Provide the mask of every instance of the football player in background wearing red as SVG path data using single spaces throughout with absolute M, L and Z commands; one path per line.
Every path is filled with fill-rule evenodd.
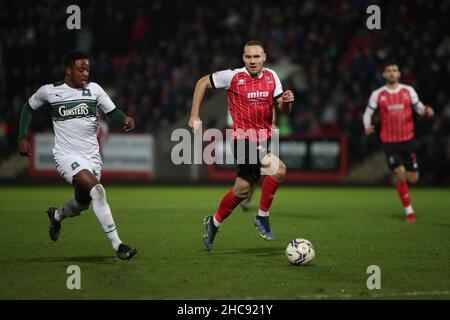
M 408 184 L 416 184 L 419 180 L 419 171 L 414 145 L 414 133 L 413 110 L 422 116 L 431 117 L 435 114 L 431 106 L 426 106 L 420 101 L 416 92 L 412 87 L 399 82 L 401 75 L 397 61 L 390 60 L 384 65 L 383 76 L 386 81 L 385 85 L 372 92 L 367 106 L 363 116 L 363 122 L 365 130 L 365 134 L 369 135 L 375 132 L 374 127 L 371 122 L 372 116 L 376 110 L 379 110 L 381 118 L 381 127 L 380 136 L 386 156 L 389 168 L 394 172 L 397 190 L 404 207 L 407 222 L 416 222 L 416 218 L 411 203 L 411 199 Z

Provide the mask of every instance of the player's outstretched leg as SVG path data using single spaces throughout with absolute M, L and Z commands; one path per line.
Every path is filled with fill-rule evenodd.
M 50 237 L 52 241 L 56 241 L 57 240 L 60 233 L 61 227 L 61 223 L 55 219 L 55 213 L 57 212 L 57 208 L 53 207 L 51 207 L 46 211 L 50 221 L 49 229 L 48 229 Z
M 251 203 L 254 192 L 257 184 L 255 182 L 251 188 L 248 197 L 243 200 L 240 205 L 244 211 L 248 211 L 250 208 Z
M 204 242 L 204 246 L 207 251 L 211 251 L 213 247 L 213 242 L 216 235 L 218 231 L 218 227 L 214 223 L 214 217 L 212 216 L 205 216 L 204 221 L 205 233 L 203 237 Z
M 70 217 L 74 217 L 80 215 L 82 211 L 87 210 L 89 207 L 90 199 L 84 201 L 88 204 L 83 204 L 78 201 L 73 196 L 66 201 L 66 202 L 61 208 L 57 208 L 53 207 L 48 208 L 47 213 L 50 221 L 49 232 L 50 237 L 53 241 L 57 240 L 60 233 L 61 227 L 61 223 L 65 218 Z
M 221 224 L 233 211 L 240 202 L 247 196 L 248 192 L 240 192 L 243 190 L 240 186 L 244 185 L 248 185 L 248 189 L 250 189 L 250 185 L 244 180 L 240 178 L 237 178 L 234 187 L 222 198 L 221 202 L 217 211 L 213 216 L 209 216 L 205 217 L 204 222 L 206 232 L 203 237 L 205 249 L 208 251 L 212 250 L 214 238 Z M 238 198 L 235 194 L 239 195 Z
M 274 238 L 270 225 L 269 216 L 261 216 L 258 214 L 255 219 L 255 226 L 258 231 L 258 233 L 260 237 L 266 240 L 270 241 L 274 240 Z
M 286 173 L 286 167 L 283 162 L 278 159 L 276 160 L 279 161 L 279 166 L 278 170 L 276 174 L 272 176 L 265 176 L 262 186 L 262 192 L 259 210 L 257 215 L 255 219 L 255 226 L 261 238 L 271 241 L 275 239 L 270 225 L 269 214 L 269 210 L 279 185 L 282 181 Z
M 415 222 L 415 217 L 411 203 L 409 189 L 408 185 L 406 181 L 397 181 L 396 185 L 397 191 L 399 195 L 405 210 L 406 217 L 406 221 L 409 222 Z
M 412 223 L 416 223 L 416 216 L 415 216 L 411 202 L 411 198 L 409 189 L 408 182 L 413 183 L 417 183 L 419 179 L 418 172 L 407 172 L 402 165 L 394 170 L 396 178 L 396 188 L 405 211 L 406 217 L 406 222 Z
M 101 184 L 97 184 L 90 190 L 90 195 L 92 199 L 93 207 L 94 212 L 98 219 L 104 231 L 111 243 L 117 255 L 121 259 L 126 260 L 130 259 L 137 253 L 136 249 L 130 246 L 123 243 L 120 239 L 118 235 L 117 229 L 113 219 L 111 211 L 109 205 L 106 200 L 106 192 Z
M 118 248 L 116 252 L 117 256 L 121 259 L 124 260 L 128 260 L 132 258 L 137 252 L 138 251 L 134 248 L 130 246 L 123 243 L 121 243 Z

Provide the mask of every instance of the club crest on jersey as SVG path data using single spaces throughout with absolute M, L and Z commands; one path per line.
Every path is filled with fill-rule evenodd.
M 63 117 L 69 116 L 88 115 L 89 113 L 88 105 L 85 103 L 81 103 L 69 109 L 65 109 L 65 107 L 64 105 L 60 106 L 58 110 L 59 114 Z
M 91 93 L 89 89 L 82 89 L 82 96 L 91 96 Z
M 254 92 L 248 92 L 247 94 L 247 98 L 250 99 L 261 98 L 265 98 L 269 96 L 269 92 L 267 91 L 258 91 Z
M 244 85 L 245 84 L 245 80 L 243 78 L 239 78 L 237 84 L 238 85 Z
M 272 77 L 268 76 L 266 78 L 267 83 L 272 83 Z

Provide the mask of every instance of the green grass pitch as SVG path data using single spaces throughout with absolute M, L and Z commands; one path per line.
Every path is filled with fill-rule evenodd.
M 262 240 L 253 226 L 253 221 L 259 200 L 260 188 L 256 191 L 252 214 L 239 208 L 224 222 L 216 238 L 214 250 L 208 253 L 203 250 L 203 217 L 214 212 L 227 187 L 124 187 L 110 186 L 106 183 L 107 196 L 122 240 L 136 247 L 139 252 L 132 261 L 120 261 L 115 255 L 91 208 L 81 216 L 65 220 L 59 240 L 53 244 L 48 235 L 48 221 L 45 211 L 49 206 L 60 206 L 72 193 L 70 186 L 36 187 L 0 187 L 0 237 L 1 248 L 0 299 L 7 299 L 450 299 L 450 198 L 448 189 L 433 189 L 411 188 L 412 200 L 418 219 L 417 224 L 407 224 L 395 188 L 325 188 L 281 186 L 271 209 L 271 221 L 276 241 L 269 242 Z M 287 243 L 298 236 L 309 239 L 316 247 L 316 257 L 311 265 L 298 267 L 289 265 L 284 253 Z M 69 276 L 66 272 L 69 265 L 78 265 L 81 270 L 81 290 L 69 290 L 65 284 Z M 378 265 L 381 270 L 381 289 L 369 290 L 365 284 L 369 276 L 366 269 L 371 265 Z

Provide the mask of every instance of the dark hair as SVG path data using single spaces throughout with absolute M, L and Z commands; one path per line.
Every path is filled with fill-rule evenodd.
M 264 47 L 261 41 L 257 40 L 252 40 L 248 41 L 245 45 L 244 48 L 248 46 L 260 46 L 263 50 L 264 52 Z
M 71 51 L 67 53 L 64 58 L 64 67 L 68 67 L 72 65 L 76 60 L 83 59 L 89 59 L 89 57 L 84 53 L 80 51 Z
M 394 66 L 394 65 L 398 67 L 399 67 L 399 65 L 397 61 L 393 59 L 389 59 L 391 60 L 386 61 L 383 66 L 383 70 L 384 70 L 388 67 L 390 66 Z

